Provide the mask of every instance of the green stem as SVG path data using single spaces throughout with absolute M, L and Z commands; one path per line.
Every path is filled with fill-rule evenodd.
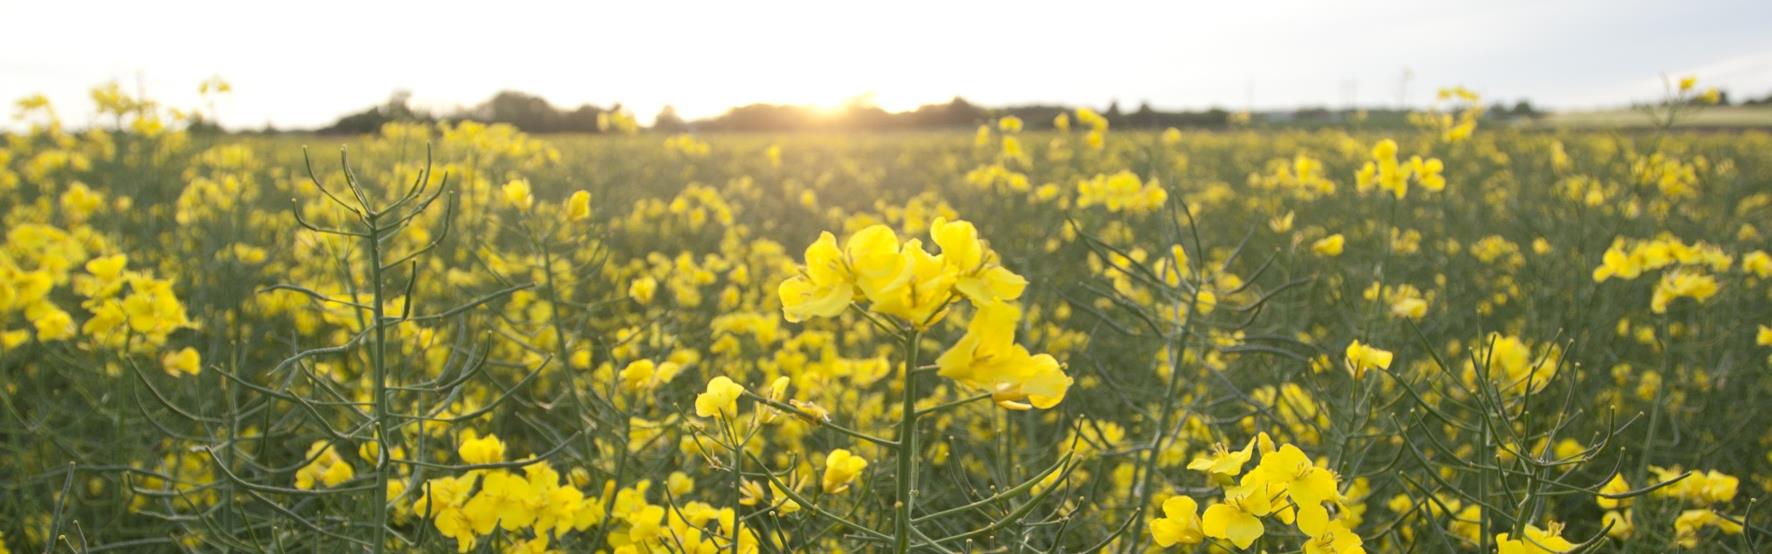
M 388 463 L 388 448 L 386 443 L 391 435 L 389 411 L 387 405 L 387 382 L 385 352 L 384 290 L 379 241 L 381 231 L 371 214 L 366 239 L 371 280 L 373 341 L 370 350 L 374 390 L 373 405 L 373 416 L 376 424 L 377 458 L 375 465 L 376 476 L 374 489 L 371 493 L 372 550 L 376 554 L 380 554 L 384 551 L 386 543 Z
M 912 529 L 912 514 L 915 495 L 915 457 L 917 453 L 916 428 L 917 413 L 916 406 L 917 367 L 920 344 L 920 331 L 910 331 L 906 336 L 907 355 L 903 363 L 901 421 L 897 439 L 896 498 L 897 517 L 894 536 L 895 540 L 894 552 L 901 554 L 909 552 Z
M 734 511 L 732 534 L 729 545 L 731 554 L 738 554 L 740 550 L 740 538 L 742 534 L 743 519 L 735 515 L 743 508 L 739 503 L 742 496 L 742 464 L 744 452 L 744 447 L 743 443 L 734 442 L 731 454 L 731 485 L 734 491 L 733 507 Z M 721 422 L 727 429 L 726 433 L 731 442 L 736 434 L 731 429 L 731 422 L 722 417 Z M 785 490 L 789 487 L 781 487 Z

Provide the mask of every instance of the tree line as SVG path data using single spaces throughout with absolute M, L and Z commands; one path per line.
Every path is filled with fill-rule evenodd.
M 665 106 L 648 129 L 660 132 L 790 132 L 813 131 L 894 131 L 972 128 L 1000 117 L 1017 116 L 1029 130 L 1052 129 L 1058 115 L 1075 111 L 1075 107 L 1062 105 L 980 106 L 957 96 L 947 102 L 928 104 L 909 111 L 889 112 L 860 98 L 835 109 L 762 103 L 733 107 L 721 115 L 692 121 L 681 118 L 673 107 Z M 316 131 L 325 134 L 356 134 L 376 132 L 386 123 L 400 121 L 428 122 L 451 121 L 472 121 L 510 124 L 528 133 L 601 133 L 601 117 L 624 109 L 618 104 L 606 107 L 587 104 L 568 109 L 559 108 L 538 95 L 506 90 L 479 104 L 442 113 L 411 107 L 409 92 L 396 92 L 384 103 L 345 115 Z M 1134 110 L 1123 110 L 1117 101 L 1099 111 L 1113 127 L 1122 129 L 1223 128 L 1232 125 L 1234 111 L 1216 107 L 1199 110 L 1161 110 L 1143 102 Z M 1352 122 L 1375 128 L 1407 125 L 1407 110 L 1394 108 L 1350 109 L 1343 108 L 1305 107 L 1292 110 L 1265 111 L 1254 115 L 1257 122 L 1292 127 L 1340 125 Z M 1504 119 L 1537 118 L 1544 114 L 1523 99 L 1512 105 L 1497 103 L 1485 110 L 1484 118 Z

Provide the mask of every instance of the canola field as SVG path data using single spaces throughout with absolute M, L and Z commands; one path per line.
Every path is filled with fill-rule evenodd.
M 639 132 L 619 116 L 602 135 L 530 136 L 502 124 L 391 124 L 368 137 L 214 135 L 183 131 L 177 113 L 101 88 L 99 126 L 74 129 L 41 100 L 19 102 L 0 160 L 0 552 L 498 552 L 723 553 L 792 552 L 1768 552 L 1772 542 L 1772 240 L 1772 136 L 1758 132 L 1702 134 L 1669 130 L 1707 98 L 1687 83 L 1661 109 L 1669 125 L 1633 133 L 1528 131 L 1485 124 L 1476 97 L 1458 89 L 1410 130 L 1327 129 L 1117 130 L 1094 111 L 1072 111 L 1038 133 L 1012 117 L 982 122 L 976 133 L 668 135 Z

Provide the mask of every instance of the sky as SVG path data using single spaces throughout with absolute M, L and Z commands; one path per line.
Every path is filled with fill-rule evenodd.
M 445 110 L 479 103 L 502 89 L 535 93 L 564 108 L 622 103 L 647 122 L 666 104 L 692 120 L 756 101 L 834 106 L 865 93 L 886 110 L 902 110 L 959 96 L 984 105 L 1056 103 L 1102 107 L 1117 99 L 1126 110 L 1146 101 L 1158 109 L 1264 108 L 1425 105 L 1439 86 L 1464 85 L 1493 100 L 1531 99 L 1538 107 L 1593 109 L 1658 98 L 1667 78 L 1692 74 L 1739 97 L 1772 95 L 1772 3 L 1765 0 L 1564 0 L 1456 2 L 1329 1 L 983 2 L 906 0 L 557 2 L 507 0 L 496 3 L 302 0 L 296 2 L 0 0 L 0 112 L 15 99 L 42 92 L 74 125 L 92 120 L 88 89 L 113 80 L 171 106 L 199 108 L 198 83 L 220 75 L 234 90 L 215 105 L 222 123 L 235 128 L 320 126 L 407 89 L 419 106 Z

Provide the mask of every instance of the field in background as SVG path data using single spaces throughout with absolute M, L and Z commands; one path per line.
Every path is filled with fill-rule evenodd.
M 1532 122 L 1527 126 L 1537 128 L 1583 130 L 1602 129 L 1623 129 L 1652 130 L 1660 125 L 1653 114 L 1638 110 L 1610 110 L 1602 111 L 1557 112 Z M 1675 127 L 1685 129 L 1772 129 L 1772 106 L 1721 106 L 1707 109 L 1676 121 Z

